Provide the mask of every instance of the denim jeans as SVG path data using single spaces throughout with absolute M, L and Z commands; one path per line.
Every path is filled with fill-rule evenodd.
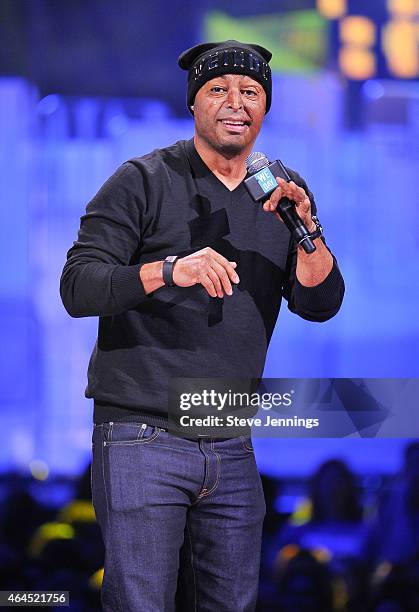
M 183 439 L 160 428 L 140 423 L 112 422 L 95 425 L 93 432 L 92 493 L 94 507 L 105 545 L 105 565 L 102 589 L 102 603 L 104 612 L 169 612 L 174 610 L 204 612 L 249 612 L 255 609 L 258 586 L 262 525 L 265 513 L 265 501 L 250 439 L 244 436 L 225 440 L 206 438 L 195 440 Z

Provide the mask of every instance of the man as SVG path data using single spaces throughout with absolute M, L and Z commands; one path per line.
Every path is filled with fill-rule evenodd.
M 104 611 L 173 611 L 177 589 L 177 609 L 240 612 L 254 610 L 257 596 L 261 534 L 265 503 L 249 437 L 187 439 L 168 432 L 168 380 L 174 377 L 257 378 L 262 375 L 266 353 L 284 294 L 292 311 L 309 320 L 324 321 L 337 314 L 345 288 L 336 261 L 320 237 L 312 217 L 316 211 L 313 196 L 299 175 L 290 170 L 291 183 L 278 180 L 278 187 L 263 206 L 255 203 L 245 189 L 246 163 L 271 102 L 270 52 L 259 46 L 229 41 L 195 46 L 181 54 L 178 65 L 189 72 L 187 101 L 195 123 L 194 138 L 128 161 L 119 168 L 88 205 L 75 243 L 68 253 L 61 280 L 61 296 L 68 313 L 74 317 L 99 316 L 98 338 L 90 361 L 86 396 L 94 399 L 92 486 L 94 506 L 104 539 L 106 552 L 102 598 Z M 275 209 L 284 195 L 293 200 L 318 249 L 309 256 L 295 245 Z

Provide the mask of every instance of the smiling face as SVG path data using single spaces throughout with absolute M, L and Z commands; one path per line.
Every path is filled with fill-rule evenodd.
M 261 84 L 248 76 L 228 74 L 216 77 L 206 82 L 197 92 L 193 106 L 196 136 L 201 144 L 227 156 L 233 156 L 243 153 L 249 154 L 259 132 L 265 115 L 266 103 L 266 94 Z

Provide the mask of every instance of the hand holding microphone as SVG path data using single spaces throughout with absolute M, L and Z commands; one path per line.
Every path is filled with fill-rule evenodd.
M 303 189 L 295 184 L 291 179 L 285 168 L 278 159 L 271 164 L 263 153 L 254 152 L 246 160 L 247 172 L 252 175 L 244 181 L 249 192 L 255 201 L 264 202 L 263 206 L 264 210 L 273 212 L 285 223 L 295 240 L 299 243 L 306 253 L 312 253 L 317 249 L 312 240 L 321 234 L 321 226 L 316 224 L 311 214 L 311 206 L 309 198 Z
M 272 193 L 269 199 L 263 203 L 263 210 L 273 212 L 277 210 L 279 203 L 283 197 L 291 200 L 298 214 L 309 231 L 313 231 L 317 228 L 311 218 L 311 203 L 308 197 L 302 188 L 297 185 L 292 181 L 288 183 L 285 179 L 276 177 L 276 181 L 278 186 Z M 276 214 L 280 217 L 279 213 Z

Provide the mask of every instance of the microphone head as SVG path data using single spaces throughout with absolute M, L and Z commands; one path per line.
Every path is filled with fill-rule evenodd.
M 269 165 L 269 161 L 265 154 L 258 152 L 252 152 L 245 160 L 246 167 L 249 174 L 253 174 L 265 167 Z

